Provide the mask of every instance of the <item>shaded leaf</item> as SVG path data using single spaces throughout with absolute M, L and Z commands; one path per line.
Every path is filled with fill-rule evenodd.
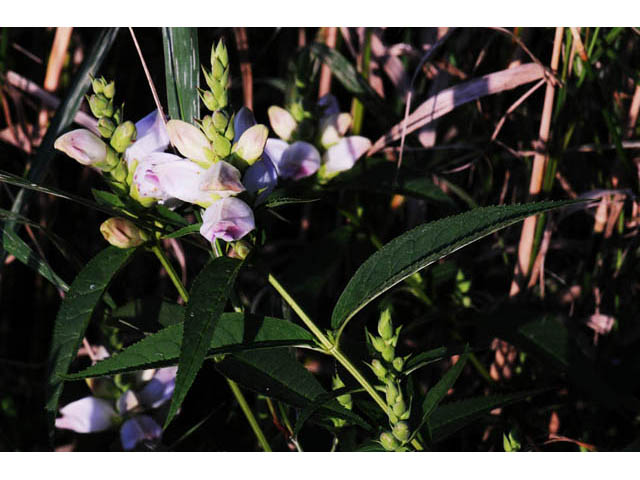
M 334 329 L 343 328 L 352 317 L 372 300 L 409 276 L 451 253 L 494 232 L 511 225 L 529 216 L 574 203 L 574 201 L 546 201 L 519 205 L 483 207 L 422 225 L 393 239 L 370 257 L 361 265 L 349 282 L 339 299 L 333 311 L 331 324 Z
M 237 274 L 242 264 L 239 260 L 226 257 L 219 257 L 210 261 L 195 278 L 191 289 L 189 302 L 186 306 L 184 328 L 181 344 L 175 388 L 167 418 L 165 422 L 165 427 L 170 423 L 177 412 L 202 365 L 214 334 L 216 325 L 223 311 Z
M 78 275 L 72 283 L 68 293 L 62 303 L 55 322 L 49 357 L 48 388 L 46 409 L 48 413 L 50 434 L 53 435 L 53 427 L 63 383 L 61 376 L 65 375 L 76 355 L 93 312 L 98 304 L 109 284 L 115 275 L 131 258 L 136 249 L 121 249 L 109 246 L 93 258 Z
M 263 348 L 312 344 L 313 336 L 302 327 L 282 319 L 239 313 L 223 313 L 215 326 L 212 338 L 207 351 L 207 355 L 219 354 Z M 180 341 L 183 335 L 184 323 L 180 322 L 148 336 L 118 353 L 79 372 L 66 376 L 69 381 L 99 376 L 107 376 L 132 371 L 177 365 L 180 354 Z M 185 308 L 175 304 L 171 311 L 183 313 Z

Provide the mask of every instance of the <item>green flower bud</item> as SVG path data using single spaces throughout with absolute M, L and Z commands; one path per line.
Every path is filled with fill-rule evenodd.
M 213 68 L 215 58 L 216 59 L 219 60 L 222 65 L 226 68 L 229 63 L 228 52 L 226 46 L 220 39 L 214 51 L 212 48 L 211 63 Z
M 410 437 L 410 431 L 409 427 L 407 423 L 402 421 L 397 423 L 392 430 L 393 436 L 402 443 L 406 443 Z
M 106 85 L 106 80 L 103 78 L 94 78 L 92 81 L 92 86 L 93 92 L 96 94 L 102 94 Z
M 394 360 L 395 354 L 395 350 L 393 346 L 391 345 L 386 345 L 386 343 L 384 348 L 381 352 L 381 354 L 384 360 L 388 362 L 392 362 Z
M 391 308 L 389 307 L 382 311 L 379 319 L 378 326 L 378 333 L 385 341 L 389 341 L 393 336 L 393 327 L 391 317 Z
M 126 121 L 118 126 L 113 133 L 110 142 L 111 146 L 119 153 L 123 153 L 136 138 L 136 134 L 137 134 L 135 125 L 130 121 Z
M 97 118 L 106 117 L 111 117 L 113 113 L 113 106 L 112 102 L 108 100 L 105 96 L 101 94 L 91 95 L 88 100 L 89 104 L 91 110 L 93 115 Z
M 392 406 L 395 404 L 397 399 L 399 395 L 399 392 L 395 383 L 393 380 L 389 379 L 386 384 L 386 399 L 387 405 Z
M 243 260 L 248 256 L 251 251 L 251 245 L 247 242 L 243 240 L 240 240 L 233 243 L 230 251 L 228 254 L 229 257 L 235 258 Z
M 127 248 L 139 246 L 146 242 L 148 238 L 146 234 L 134 224 L 130 221 L 126 219 L 118 217 L 114 217 L 107 220 L 100 225 L 100 230 L 105 239 L 112 245 L 121 248 Z
M 111 138 L 116 127 L 112 120 L 106 117 L 101 117 L 98 121 L 97 127 L 99 131 L 104 138 Z
M 212 140 L 212 147 L 215 154 L 221 158 L 226 158 L 231 152 L 231 142 L 226 138 L 222 135 L 216 133 L 214 138 Z
M 245 130 L 238 141 L 233 147 L 233 152 L 239 157 L 244 160 L 250 165 L 254 163 L 262 155 L 268 136 L 268 130 L 266 126 L 259 124 L 257 124 Z
M 384 381 L 385 381 L 387 373 L 386 369 L 378 359 L 374 359 L 373 361 L 372 359 L 371 367 L 373 372 L 379 380 Z
M 116 166 L 108 172 L 117 182 L 121 183 L 125 183 L 128 175 L 128 171 L 127 167 L 126 162 L 119 162 Z
M 396 357 L 395 359 L 394 357 L 392 364 L 395 370 L 400 373 L 402 371 L 404 364 L 404 359 L 401 357 Z
M 517 435 L 513 430 L 507 435 L 503 433 L 503 447 L 505 452 L 516 452 L 520 451 L 522 447 L 520 442 L 517 437 Z
M 103 94 L 109 99 L 113 99 L 115 95 L 115 83 L 116 82 L 112 81 L 105 85 L 105 86 L 103 90 Z
M 214 126 L 212 118 L 210 115 L 205 115 L 202 119 L 200 123 L 201 128 L 204 133 L 209 141 L 214 141 L 213 140 L 217 134 L 217 132 Z
M 379 438 L 380 443 L 386 451 L 393 451 L 400 446 L 396 439 L 391 433 L 387 432 L 383 432 Z
M 212 121 L 215 128 L 218 133 L 224 134 L 229 122 L 229 118 L 224 112 L 220 111 L 215 111 L 212 116 Z
M 400 394 L 393 405 L 392 410 L 395 416 L 402 417 L 407 411 L 406 402 L 405 404 L 404 400 Z
M 371 335 L 370 336 L 370 340 L 373 347 L 377 352 L 381 353 L 388 347 L 382 338 Z
M 219 79 L 223 76 L 225 68 L 221 62 L 217 59 L 215 59 L 212 63 L 212 73 L 211 73 L 214 79 Z
M 202 100 L 205 105 L 210 111 L 214 111 L 221 107 L 213 93 L 209 91 L 203 91 L 199 93 Z
M 218 83 L 214 83 L 211 87 L 211 91 L 213 94 L 218 105 L 218 109 L 226 107 L 228 103 L 228 97 L 225 85 Z

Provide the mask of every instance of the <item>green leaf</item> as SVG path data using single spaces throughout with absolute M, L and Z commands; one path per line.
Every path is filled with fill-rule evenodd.
M 429 389 L 422 404 L 421 413 L 422 417 L 416 431 L 420 429 L 428 420 L 434 411 L 450 390 L 461 373 L 468 359 L 468 346 L 465 346 L 465 350 L 455 365 L 448 370 L 436 384 L 436 385 Z
M 407 375 L 418 369 L 441 360 L 446 356 L 451 354 L 446 347 L 442 346 L 410 357 L 406 362 L 403 369 L 403 374 Z
M 242 265 L 241 261 L 227 257 L 218 257 L 209 262 L 195 278 L 190 293 L 190 298 L 185 311 L 184 331 L 181 344 L 175 388 L 165 426 L 169 425 L 177 412 L 203 363 L 215 331 L 216 325 L 223 311 L 239 270 Z
M 27 175 L 28 183 L 37 184 L 42 182 L 46 176 L 49 165 L 56 152 L 53 147 L 55 141 L 72 122 L 91 83 L 91 76 L 96 76 L 99 68 L 110 49 L 117 35 L 118 28 L 105 28 L 101 32 L 88 55 L 81 65 L 67 94 L 55 114 L 32 162 L 32 166 Z M 18 214 L 30 197 L 30 191 L 22 189 L 18 192 L 12 206 L 11 211 Z M 14 229 L 14 223 L 10 222 L 6 225 L 5 233 Z
M 320 198 L 314 197 L 295 197 L 289 196 L 287 192 L 283 190 L 277 190 L 270 194 L 266 201 L 265 206 L 269 208 L 274 208 L 285 205 L 307 203 L 315 202 L 320 200 Z
M 116 195 L 110 192 L 96 189 L 92 189 L 92 193 L 96 202 L 102 205 L 106 205 L 112 207 L 116 209 L 125 208 L 124 202 Z
M 335 408 L 341 406 L 337 402 L 337 398 L 342 395 L 362 391 L 362 388 L 357 389 L 341 388 L 318 396 L 315 400 L 307 405 L 297 416 L 296 422 L 293 431 L 293 437 L 297 436 L 305 423 L 319 410 L 329 404 Z M 344 415 L 342 418 L 349 420 L 361 426 L 367 430 L 371 431 L 371 426 L 366 423 L 362 418 L 346 408 L 342 407 Z
M 165 239 L 178 238 L 195 233 L 198 233 L 203 223 L 197 223 L 183 227 L 169 234 L 163 235 L 162 238 Z
M 63 383 L 61 376 L 66 374 L 77 353 L 86 329 L 93 313 L 109 284 L 115 275 L 132 257 L 136 249 L 121 249 L 109 246 L 90 261 L 74 280 L 67 295 L 62 303 L 55 322 L 49 357 L 48 388 L 48 397 L 46 407 L 49 418 L 50 435 L 53 435 L 53 427 Z
M 382 125 L 387 126 L 390 118 L 393 121 L 397 120 L 393 110 L 389 107 L 355 68 L 343 55 L 321 43 L 313 43 L 308 48 L 312 57 L 316 58 L 328 66 L 337 80 L 344 86 L 347 91 L 357 97 L 373 115 L 372 116 Z
M 331 323 L 334 329 L 342 329 L 355 314 L 375 298 L 414 273 L 455 251 L 494 232 L 511 225 L 529 216 L 574 203 L 574 201 L 547 201 L 518 205 L 484 207 L 422 225 L 392 240 L 366 260 L 359 268 L 349 282 L 339 299 L 333 311 Z
M 286 320 L 241 313 L 223 313 L 215 326 L 212 339 L 208 348 L 207 355 L 222 354 L 254 349 L 313 344 L 313 336 L 305 329 Z M 132 371 L 177 365 L 180 354 L 180 341 L 183 336 L 183 321 L 163 329 L 124 349 L 120 352 L 100 362 L 77 373 L 67 375 L 65 379 L 76 380 L 99 376 L 107 376 Z M 174 305 L 183 313 L 184 307 Z
M 305 408 L 319 399 L 326 399 L 327 392 L 313 375 L 305 368 L 284 348 L 247 351 L 227 356 L 224 360 L 216 364 L 216 368 L 224 375 L 250 390 L 285 402 L 296 407 Z M 337 401 L 326 404 L 318 409 L 320 413 L 325 413 L 357 422 L 358 416 L 340 406 Z
M 538 394 L 545 390 L 535 390 L 501 395 L 497 395 L 473 398 L 451 403 L 441 406 L 434 411 L 430 418 L 429 423 L 431 433 L 431 437 L 434 443 L 444 440 L 447 437 L 468 425 L 483 415 L 488 413 L 495 408 L 500 408 Z
M 3 242 L 2 249 L 6 252 L 15 256 L 23 264 L 31 268 L 50 282 L 56 287 L 61 289 L 66 292 L 69 288 L 65 281 L 56 274 L 51 268 L 48 263 L 37 254 L 12 230 L 7 230 L 4 223 L 0 223 L 0 235 L 2 235 Z
M 199 87 L 200 67 L 197 27 L 162 27 L 164 50 L 166 87 L 170 118 L 181 119 L 187 122 L 191 123 L 200 118 L 200 102 L 197 89 Z

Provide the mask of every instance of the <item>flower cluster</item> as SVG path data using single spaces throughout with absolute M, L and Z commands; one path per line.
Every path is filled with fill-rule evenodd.
M 152 411 L 161 408 L 171 397 L 174 390 L 177 367 L 169 367 L 156 370 L 146 370 L 141 374 L 142 381 L 147 380 L 143 387 L 138 390 L 128 389 L 122 393 L 116 401 L 106 399 L 99 396 L 88 396 L 68 404 L 60 410 L 61 417 L 57 418 L 55 424 L 57 428 L 70 430 L 80 433 L 89 433 L 100 432 L 119 427 L 121 444 L 124 450 L 132 450 L 140 443 L 153 444 L 159 441 L 162 435 L 162 429 L 152 415 Z

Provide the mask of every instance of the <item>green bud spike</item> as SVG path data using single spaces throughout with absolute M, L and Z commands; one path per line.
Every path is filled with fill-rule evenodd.
M 211 111 L 216 111 L 220 106 L 214 94 L 209 91 L 204 91 L 200 90 L 200 97 L 207 108 Z
M 379 319 L 378 326 L 378 333 L 385 341 L 389 341 L 393 335 L 393 327 L 391 317 L 391 309 L 387 306 L 382 312 Z
M 408 424 L 405 422 L 400 421 L 393 427 L 392 432 L 393 436 L 402 443 L 406 443 L 410 437 L 410 430 Z
M 380 352 L 384 360 L 388 362 L 393 362 L 393 361 L 395 357 L 395 350 L 393 346 L 385 344 L 385 345 L 382 351 Z
M 219 83 L 214 83 L 211 87 L 211 91 L 219 107 L 219 109 L 223 108 L 227 106 L 227 93 L 225 87 Z
M 216 130 L 213 124 L 212 117 L 209 115 L 205 115 L 202 119 L 200 123 L 200 127 L 203 132 L 209 141 L 214 141 L 213 140 L 217 134 Z
M 109 172 L 113 179 L 120 183 L 125 183 L 128 175 L 128 171 L 127 167 L 126 162 L 122 161 L 123 162 L 119 162 L 117 166 Z
M 223 76 L 225 69 L 225 68 L 220 61 L 220 60 L 217 59 L 213 61 L 212 66 L 212 73 L 211 73 L 214 79 L 219 80 Z
M 391 433 L 387 432 L 383 432 L 379 438 L 380 443 L 386 451 L 395 451 L 396 448 L 401 447 L 396 439 Z
M 111 115 L 108 111 L 110 102 L 104 95 L 100 94 L 95 94 L 88 97 L 88 102 L 93 115 L 97 118 L 105 117 L 110 117 Z M 112 106 L 111 108 L 111 114 L 112 112 Z
M 113 133 L 111 138 L 110 145 L 119 153 L 123 153 L 136 138 L 136 134 L 137 134 L 135 125 L 130 121 L 126 121 L 118 126 Z
M 107 139 L 111 137 L 115 129 L 115 125 L 112 120 L 106 117 L 104 117 L 99 119 L 97 127 L 102 136 Z
M 225 68 L 227 67 L 229 63 L 228 52 L 226 46 L 223 42 L 222 40 L 219 40 L 215 50 L 215 55 Z M 212 66 L 213 64 L 213 58 L 212 60 Z
M 229 122 L 229 119 L 225 113 L 221 111 L 214 112 L 212 117 L 212 121 L 218 133 L 224 134 L 226 129 Z
M 209 72 L 203 67 L 202 66 L 202 70 L 205 77 L 205 80 L 209 88 L 212 88 L 212 85 L 215 84 L 215 80 Z
M 113 80 L 104 86 L 103 93 L 108 99 L 113 99 L 115 95 L 115 83 Z
M 395 383 L 393 380 L 388 380 L 386 384 L 386 397 L 387 405 L 392 406 L 395 404 L 397 399 L 399 395 L 399 392 Z
M 218 157 L 222 158 L 226 158 L 231 152 L 231 142 L 226 138 L 222 135 L 216 133 L 214 138 L 212 140 L 212 147 L 214 152 Z
M 234 123 L 235 113 L 234 113 L 229 120 L 227 126 L 226 130 L 224 133 L 225 138 L 230 139 L 228 140 L 233 140 L 235 136 L 234 125 Z
M 92 83 L 92 87 L 93 91 L 95 94 L 99 94 L 103 93 L 106 82 L 104 78 L 93 78 Z
M 404 359 L 400 357 L 397 357 L 393 359 L 392 364 L 395 370 L 400 373 L 402 371 L 404 364 Z
M 382 338 L 371 335 L 370 336 L 371 343 L 373 347 L 377 352 L 382 353 L 387 347 L 387 346 Z
M 407 409 L 406 404 L 403 399 L 402 396 L 399 396 L 393 406 L 392 409 L 393 412 L 396 416 L 401 417 L 406 413 Z

